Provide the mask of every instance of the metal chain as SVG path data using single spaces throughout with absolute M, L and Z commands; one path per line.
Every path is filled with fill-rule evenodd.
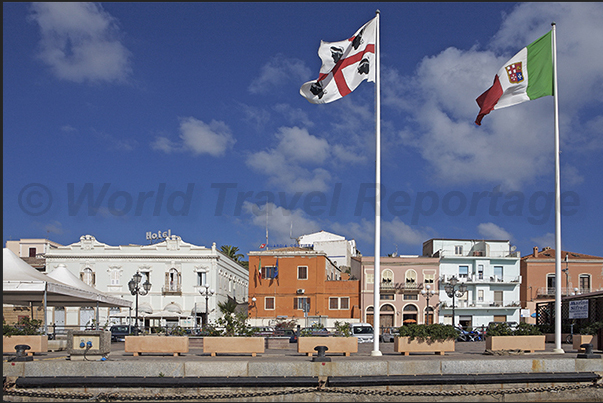
M 102 392 L 97 394 L 87 393 L 70 393 L 46 391 L 31 391 L 5 387 L 3 391 L 5 395 L 50 398 L 54 399 L 89 400 L 104 402 L 114 401 L 165 400 L 212 400 L 274 396 L 290 394 L 301 394 L 318 392 L 363 395 L 396 396 L 442 396 L 497 395 L 531 393 L 552 392 L 556 393 L 566 391 L 589 388 L 603 388 L 603 384 L 593 383 L 592 384 L 526 388 L 495 390 L 468 390 L 436 391 L 426 390 L 422 391 L 402 390 L 374 390 L 342 388 L 326 388 L 321 385 L 315 387 L 273 391 L 202 394 L 184 394 L 174 395 L 108 392 Z

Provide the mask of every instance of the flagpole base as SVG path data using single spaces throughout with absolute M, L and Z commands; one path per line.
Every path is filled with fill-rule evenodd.
M 382 352 L 379 350 L 375 350 L 371 351 L 371 356 L 382 356 Z
M 562 354 L 566 352 L 562 349 L 560 348 L 556 348 L 552 350 L 554 351 L 552 352 L 556 353 L 560 353 Z

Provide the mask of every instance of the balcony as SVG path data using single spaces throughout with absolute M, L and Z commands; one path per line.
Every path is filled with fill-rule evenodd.
M 484 275 L 480 277 L 479 275 L 469 275 L 465 277 L 457 275 L 455 275 L 460 281 L 468 284 L 473 283 L 481 283 L 479 284 L 493 283 L 497 284 L 504 283 L 521 283 L 521 276 L 490 276 Z M 443 283 L 449 282 L 452 275 L 442 275 L 439 280 Z
M 176 284 L 166 283 L 162 288 L 162 294 L 165 295 L 182 295 L 182 291 L 181 284 Z
M 423 283 L 394 283 L 382 282 L 380 286 L 380 293 L 387 294 L 391 294 L 418 293 L 423 289 Z
M 494 301 L 456 301 L 455 309 L 495 309 L 499 308 L 501 309 L 516 308 L 520 308 L 520 301 L 516 300 Z M 452 306 L 445 301 L 441 306 L 442 309 L 452 309 Z
M 556 288 L 554 287 L 538 287 L 536 294 L 536 298 L 544 298 L 548 299 L 551 298 L 555 298 Z M 575 295 L 577 291 L 573 288 L 561 287 L 561 296 Z M 579 289 L 577 294 L 589 293 L 591 289 Z

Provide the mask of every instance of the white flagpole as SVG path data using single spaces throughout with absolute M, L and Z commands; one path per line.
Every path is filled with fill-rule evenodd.
M 381 192 L 381 184 L 380 149 L 381 145 L 380 136 L 380 11 L 376 10 L 376 29 L 375 52 L 375 97 L 376 119 L 376 161 L 375 206 L 375 236 L 374 267 L 374 301 L 373 306 L 374 344 L 374 348 L 371 352 L 371 356 L 381 356 L 382 354 L 379 348 L 380 320 L 379 314 L 380 292 L 380 232 Z
M 562 252 L 561 239 L 561 215 L 560 178 L 560 156 L 559 133 L 558 100 L 557 75 L 557 57 L 556 34 L 556 25 L 553 21 L 552 26 L 552 45 L 553 79 L 554 112 L 555 158 L 555 287 L 555 345 L 554 352 L 559 353 L 563 353 L 561 346 L 561 330 L 562 314 L 561 291 L 561 256 Z

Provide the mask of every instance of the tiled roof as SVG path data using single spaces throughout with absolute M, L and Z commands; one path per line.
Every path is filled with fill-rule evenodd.
M 533 253 L 522 257 L 521 260 L 538 259 L 555 259 L 556 255 L 555 249 L 549 248 L 545 248 L 537 252 L 535 257 Z M 563 261 L 567 255 L 569 260 L 586 260 L 599 259 L 603 260 L 603 257 L 596 256 L 566 251 L 562 251 L 561 258 Z

